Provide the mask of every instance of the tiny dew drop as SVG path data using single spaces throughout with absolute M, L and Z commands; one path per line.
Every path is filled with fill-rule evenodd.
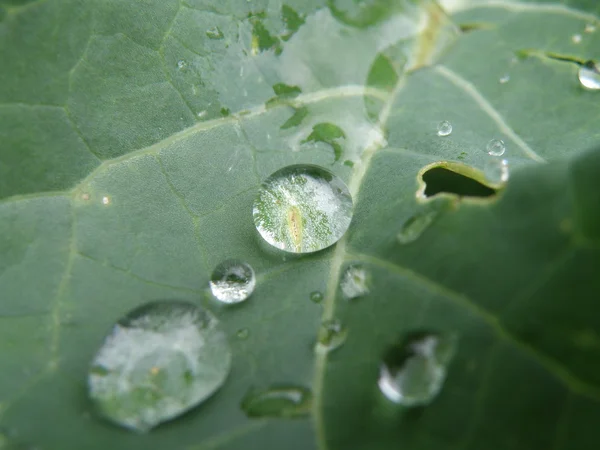
M 310 293 L 310 300 L 315 303 L 321 303 L 323 299 L 323 294 L 319 291 L 314 291 Z
M 369 293 L 368 281 L 368 273 L 362 266 L 356 265 L 350 265 L 344 272 L 342 275 L 340 287 L 344 296 L 347 300 L 350 300 L 361 297 Z
M 406 220 L 397 236 L 398 241 L 402 244 L 407 244 L 416 241 L 427 228 L 433 223 L 439 213 L 434 210 L 423 210 Z
M 386 398 L 396 403 L 409 407 L 426 405 L 432 402 L 441 390 L 447 374 L 447 368 L 456 351 L 457 339 L 455 334 L 448 333 L 444 334 L 427 332 L 415 332 L 407 335 L 387 352 L 380 367 L 380 373 L 378 384 L 381 391 Z
M 230 370 L 231 354 L 225 334 L 220 330 L 217 319 L 208 311 L 190 303 L 179 301 L 156 301 L 136 308 L 116 323 L 93 359 L 88 377 L 89 395 L 101 415 L 118 425 L 140 432 L 145 432 L 163 422 L 174 418 L 204 401 L 223 385 Z
M 221 262 L 213 271 L 209 285 L 212 293 L 215 298 L 221 302 L 230 304 L 244 301 L 251 295 L 255 287 L 256 279 L 254 272 L 251 266 L 244 262 L 232 259 Z
M 181 70 L 186 68 L 187 67 L 187 63 L 186 61 L 182 59 L 177 62 L 177 68 Z
M 585 33 L 592 33 L 596 31 L 596 26 L 593 24 L 586 24 L 584 30 Z
M 256 228 L 263 239 L 271 245 L 282 250 L 293 253 L 307 253 L 321 250 L 336 243 L 348 229 L 352 216 L 352 200 L 348 189 L 342 180 L 324 168 L 312 165 L 293 165 L 278 170 L 263 182 L 253 206 L 253 217 Z
M 219 40 L 224 38 L 224 36 L 221 30 L 216 26 L 210 28 L 206 30 L 206 36 L 210 39 L 215 40 Z
M 237 337 L 242 340 L 244 340 L 248 338 L 249 334 L 249 329 L 247 328 L 240 328 L 236 333 L 236 337 Z
M 487 181 L 492 184 L 500 184 L 504 183 L 508 181 L 509 175 L 509 170 L 508 161 L 505 159 L 490 159 L 485 163 L 484 170 L 484 174 Z
M 504 74 L 499 80 L 500 85 L 501 84 L 505 84 L 509 82 L 510 80 L 510 76 L 508 74 Z
M 578 77 L 580 82 L 583 87 L 589 90 L 600 90 L 600 65 L 591 60 L 580 66 L 578 73 Z
M 578 44 L 582 41 L 582 37 L 581 34 L 574 34 L 571 39 L 573 43 Z
M 331 319 L 323 322 L 320 328 L 317 342 L 315 350 L 319 351 L 323 350 L 329 352 L 334 350 L 342 346 L 346 340 L 347 336 L 347 330 L 338 319 Z
M 442 137 L 450 135 L 452 132 L 453 128 L 450 122 L 448 121 L 443 121 L 438 124 L 437 129 L 437 135 Z
M 261 389 L 251 389 L 244 397 L 241 403 L 241 407 L 248 417 L 257 418 L 267 417 L 290 418 L 304 417 L 309 415 L 312 407 L 312 394 L 310 390 L 304 387 L 289 385 L 282 385 Z
M 506 149 L 505 145 L 503 141 L 499 139 L 493 139 L 488 142 L 488 143 L 486 148 L 489 155 L 494 156 L 501 156 L 505 153 Z

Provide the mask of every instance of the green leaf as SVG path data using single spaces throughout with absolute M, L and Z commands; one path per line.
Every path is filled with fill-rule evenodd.
M 541 2 L 324 0 L 278 2 L 234 0 L 107 0 L 92 2 L 73 0 L 0 1 L 0 448 L 87 449 L 443 449 L 596 449 L 600 411 L 600 311 L 598 305 L 600 254 L 600 150 L 585 152 L 600 142 L 600 92 L 582 89 L 577 78 L 580 61 L 600 60 L 600 5 L 594 0 Z M 112 325 L 134 307 L 160 299 L 184 300 L 204 305 L 218 317 L 232 347 L 232 371 L 222 389 L 193 411 L 142 436 L 131 433 L 97 418 L 87 397 L 86 379 L 90 362 Z M 254 228 L 251 208 L 261 182 L 278 168 L 299 163 L 322 165 L 347 182 L 356 208 L 348 233 L 333 247 L 310 255 L 292 256 L 267 247 Z M 386 400 L 376 385 L 382 356 L 406 335 L 421 330 L 457 334 L 457 347 L 440 393 L 429 406 L 405 409 Z M 208 284 L 213 267 L 229 257 L 247 261 L 257 273 L 257 289 L 245 303 L 227 309 L 210 299 Z M 504 140 L 511 175 L 506 187 L 489 186 L 496 193 L 475 199 L 466 195 L 464 176 L 485 185 L 486 144 L 491 138 Z M 312 392 L 301 413 L 272 418 L 280 403 L 252 403 L 252 415 L 269 410 L 269 415 L 249 418 L 241 407 L 244 397 L 279 385 Z M 340 323 L 345 342 L 328 353 L 319 337 L 320 324 Z M 361 270 L 361 295 L 348 301 L 339 285 L 348 266 Z M 328 123 L 337 128 L 325 136 L 340 147 L 339 159 L 309 137 Z M 436 177 L 436 196 L 423 199 L 427 182 L 439 167 L 459 175 Z M 437 124 L 446 119 L 454 128 L 448 137 L 437 136 Z M 321 303 L 310 301 L 316 291 L 324 294 Z M 267 107 L 273 93 L 281 99 Z

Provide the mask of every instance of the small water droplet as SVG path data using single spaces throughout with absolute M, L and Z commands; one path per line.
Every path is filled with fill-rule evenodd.
M 493 139 L 488 142 L 488 143 L 486 148 L 489 155 L 494 156 L 502 156 L 505 152 L 506 148 L 504 143 L 502 140 L 498 139 Z
M 484 169 L 484 173 L 485 177 L 489 183 L 494 184 L 499 184 L 504 183 L 508 180 L 509 176 L 509 170 L 508 161 L 505 159 L 489 159 L 485 164 Z
M 510 80 L 510 76 L 509 74 L 505 74 L 499 79 L 499 83 L 501 84 L 505 84 L 509 82 Z
M 249 334 L 249 329 L 247 328 L 242 328 L 237 331 L 236 335 L 239 339 L 244 340 L 248 338 Z
M 579 67 L 578 76 L 579 80 L 582 86 L 587 89 L 592 90 L 600 90 L 600 65 L 593 61 L 589 61 Z
M 307 253 L 321 250 L 336 243 L 346 231 L 352 219 L 352 200 L 347 187 L 341 179 L 326 169 L 312 165 L 293 165 L 278 170 L 263 182 L 253 206 L 253 217 L 256 228 L 264 240 L 275 247 L 291 253 Z
M 310 300 L 315 303 L 321 303 L 323 299 L 323 294 L 319 291 L 312 291 L 310 295 Z
M 584 30 L 585 33 L 592 33 L 596 31 L 596 26 L 593 24 L 586 24 Z
M 340 287 L 345 298 L 349 300 L 361 297 L 369 293 L 368 281 L 368 275 L 366 270 L 362 266 L 356 265 L 350 265 L 344 272 L 341 279 L 341 283 Z
M 207 115 L 207 111 L 205 110 L 203 110 L 199 112 L 198 111 L 197 116 L 198 118 L 202 118 L 206 116 Z
M 102 203 L 105 205 L 111 204 L 109 203 L 111 202 L 110 197 L 106 196 L 105 196 L 102 199 Z
M 88 193 L 85 193 L 81 194 L 81 199 L 85 201 L 88 201 L 90 198 L 90 194 Z
M 216 26 L 215 26 L 206 30 L 206 36 L 210 39 L 215 40 L 219 40 L 224 38 L 224 36 L 221 30 Z
M 407 244 L 416 241 L 429 226 L 433 223 L 439 213 L 434 210 L 422 210 L 405 221 L 397 237 L 398 241 L 402 244 Z
M 316 348 L 315 346 L 316 351 L 323 351 L 330 352 L 342 346 L 346 340 L 347 336 L 347 330 L 338 319 L 332 319 L 323 322 L 320 328 L 317 341 Z
M 582 37 L 581 34 L 574 34 L 571 39 L 573 43 L 578 44 L 582 41 Z
M 255 287 L 256 279 L 253 269 L 247 263 L 233 259 L 224 261 L 216 266 L 212 274 L 210 282 L 210 288 L 213 295 L 219 301 L 230 304 L 244 301 L 251 295 Z
M 121 426 L 142 432 L 147 431 L 161 423 L 178 416 L 202 402 L 222 386 L 230 370 L 231 355 L 225 334 L 220 330 L 217 319 L 208 311 L 190 303 L 179 301 L 155 301 L 135 309 L 117 322 L 94 358 L 88 376 L 89 394 L 101 415 Z
M 438 124 L 437 129 L 437 135 L 440 136 L 447 136 L 451 134 L 453 129 L 452 124 L 448 121 L 443 121 Z
M 252 389 L 242 398 L 241 407 L 248 417 L 269 417 L 288 418 L 303 417 L 309 415 L 312 407 L 312 394 L 309 389 L 300 386 L 284 385 L 279 386 L 274 386 L 264 389 Z
M 177 68 L 181 70 L 187 67 L 187 61 L 186 61 L 182 59 L 177 62 Z
M 409 407 L 426 405 L 432 402 L 441 390 L 447 374 L 447 368 L 456 350 L 457 338 L 455 334 L 442 334 L 426 332 L 415 332 L 408 335 L 397 345 L 391 348 L 384 357 L 384 361 L 380 367 L 380 374 L 378 382 L 379 388 L 386 398 L 396 403 Z

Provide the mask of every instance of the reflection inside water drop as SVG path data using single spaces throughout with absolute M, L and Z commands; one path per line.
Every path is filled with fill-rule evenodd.
M 347 187 L 342 180 L 327 170 L 314 165 L 294 165 L 278 170 L 264 181 L 253 206 L 253 217 L 256 228 L 263 239 L 275 247 L 293 253 L 305 253 L 318 251 L 330 246 L 339 240 L 349 227 L 352 216 L 352 200 Z
M 379 388 L 386 398 L 396 403 L 409 407 L 427 405 L 438 395 L 441 390 L 446 377 L 447 367 L 455 353 L 457 340 L 456 335 L 449 333 L 443 334 L 427 332 L 417 332 L 409 334 L 387 352 L 380 367 L 380 374 L 378 382 Z
M 93 360 L 88 377 L 89 395 L 101 415 L 121 426 L 139 431 L 147 431 L 160 423 L 176 417 L 205 400 L 223 384 L 230 370 L 231 355 L 225 334 L 221 331 L 216 318 L 206 310 L 190 303 L 177 301 L 156 301 L 137 308 L 116 323 Z
M 251 295 L 255 288 L 256 280 L 254 272 L 251 266 L 244 262 L 234 259 L 221 262 L 213 271 L 210 282 L 210 288 L 213 295 L 216 299 L 224 303 L 238 303 L 244 301 Z

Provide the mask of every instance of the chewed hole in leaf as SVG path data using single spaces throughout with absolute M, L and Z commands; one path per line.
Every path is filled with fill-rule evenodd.
M 427 198 L 440 194 L 452 194 L 461 197 L 468 197 L 485 198 L 494 196 L 497 192 L 497 190 L 485 184 L 484 179 L 479 172 L 469 166 L 463 164 L 442 162 L 427 167 L 422 170 L 420 174 L 421 187 L 418 194 Z

